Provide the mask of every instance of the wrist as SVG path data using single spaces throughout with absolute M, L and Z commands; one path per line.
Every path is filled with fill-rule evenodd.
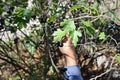
M 62 54 L 74 56 L 75 54 L 75 50 L 72 48 L 68 48 L 62 52 L 64 53 Z
M 65 55 L 66 61 L 66 65 L 68 66 L 72 66 L 77 64 L 77 60 L 75 54 L 71 55 Z

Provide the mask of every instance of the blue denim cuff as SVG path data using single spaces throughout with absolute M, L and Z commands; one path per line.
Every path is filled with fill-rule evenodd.
M 81 74 L 80 70 L 80 66 L 79 65 L 76 65 L 72 66 L 65 66 L 64 68 L 68 69 L 64 72 L 65 77 L 70 80 L 78 80 L 83 80 Z M 77 78 L 79 79 L 75 79 L 76 78 Z M 74 78 L 74 79 L 72 78 L 74 77 Z

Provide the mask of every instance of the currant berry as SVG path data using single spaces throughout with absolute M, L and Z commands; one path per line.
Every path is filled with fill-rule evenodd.
M 47 21 L 47 17 L 48 16 L 44 15 L 40 17 L 39 20 L 41 23 L 45 23 Z
M 12 11 L 14 10 L 14 9 L 13 5 L 12 7 L 9 8 L 11 12 Z
M 85 60 L 86 59 L 90 57 L 87 55 L 84 56 Z
M 58 42 L 54 44 L 56 45 L 54 46 L 59 47 L 59 43 Z
M 51 24 L 51 28 L 54 28 L 54 24 Z
M 1 17 L 0 20 L 1 25 L 2 25 L 6 24 L 4 23 L 5 19 Z
M 12 11 L 10 10 L 6 12 L 9 14 L 7 15 L 11 15 L 12 13 Z
M 42 40 L 40 40 L 38 44 L 44 44 L 44 41 Z
M 12 23 L 13 19 L 12 18 L 8 21 L 11 23 Z
M 112 27 L 112 25 L 110 23 L 108 26 L 108 29 L 111 29 Z
M 27 39 L 26 43 L 30 43 L 29 39 L 28 41 Z
M 117 46 L 116 49 L 120 49 L 120 46 Z
M 111 24 L 115 24 L 114 21 L 110 21 Z
M 120 53 L 120 49 L 119 49 L 115 51 L 118 53 Z
M 65 8 L 65 13 L 69 11 L 69 9 L 67 8 Z
M 0 38 L 0 41 L 2 41 L 2 38 Z
M 30 16 L 35 20 L 36 19 L 36 15 L 32 15 L 34 16 Z
M 19 39 L 17 36 L 14 40 L 14 44 L 17 44 Z
M 41 21 L 42 17 L 40 17 L 38 18 L 41 23 Z
M 43 17 L 43 22 L 45 23 L 47 19 L 47 16 L 45 14 Z
M 4 29 L 3 25 L 0 25 L 0 30 Z
M 63 47 L 63 43 L 59 41 L 54 45 L 58 47 Z
M 119 53 L 120 53 L 120 46 L 117 46 L 116 48 L 116 52 Z
M 57 31 L 57 28 L 52 28 L 52 31 Z

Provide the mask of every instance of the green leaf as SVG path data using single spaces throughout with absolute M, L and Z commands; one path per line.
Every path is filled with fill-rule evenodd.
M 86 33 L 91 36 L 95 34 L 95 29 L 92 24 L 91 22 L 87 21 L 82 21 L 82 23 L 86 29 Z
M 40 30 L 36 30 L 37 35 L 42 36 L 43 34 L 44 33 L 42 29 L 38 29 Z
M 62 29 L 57 29 L 57 31 L 54 31 L 53 35 L 54 37 L 54 41 L 52 42 L 57 42 L 61 40 L 64 35 L 65 37 L 66 32 L 61 30 Z
M 77 30 L 73 31 L 70 33 L 70 37 L 73 39 L 72 42 L 74 45 L 75 46 L 76 46 L 78 41 L 78 37 L 81 37 L 82 35 L 80 30 L 75 31 Z
M 16 76 L 9 78 L 9 80 L 19 80 L 21 78 L 19 76 Z
M 95 33 L 95 29 L 92 27 L 86 27 L 86 33 L 91 36 L 93 36 Z
M 89 10 L 89 8 L 85 7 L 81 7 L 81 11 L 84 12 L 90 11 Z
M 117 56 L 115 57 L 118 62 L 120 62 L 120 56 Z
M 71 7 L 70 10 L 71 11 L 76 10 L 80 8 L 80 5 L 75 5 Z
M 23 13 L 23 17 L 24 15 L 27 19 L 31 19 L 30 18 L 32 14 L 32 11 L 28 9 L 24 9 Z
M 23 18 L 24 17 L 28 20 L 31 18 L 32 12 L 31 10 L 23 8 L 19 8 L 16 10 L 15 11 L 13 15 L 16 17 L 14 18 Z
M 55 15 L 51 16 L 48 18 L 49 23 L 50 22 L 54 22 L 57 16 Z
M 95 15 L 96 15 L 100 14 L 99 10 L 99 6 L 96 2 L 96 4 L 92 4 L 90 7 L 91 12 Z
M 28 42 L 30 43 L 26 43 L 26 47 L 31 54 L 35 54 L 35 44 L 32 42 Z
M 99 38 L 100 40 L 105 39 L 105 34 L 106 33 L 102 32 L 99 34 Z
M 33 10 L 37 16 L 38 15 L 41 13 L 41 9 L 38 7 L 33 7 L 33 8 L 32 12 Z
M 18 28 L 19 29 L 23 29 L 21 28 L 26 27 L 26 23 L 24 22 L 20 22 L 17 24 Z
M 20 8 L 16 9 L 13 15 L 15 15 L 17 17 L 22 17 L 23 15 L 24 8 Z
M 63 26 L 63 29 L 67 32 L 75 30 L 76 28 L 75 24 L 73 20 L 63 20 L 65 21 L 61 22 L 61 26 Z
M 24 16 L 27 16 L 31 14 L 31 10 L 27 9 L 25 9 L 23 13 Z
M 91 27 L 92 25 L 92 23 L 88 21 L 84 21 L 83 19 L 82 24 L 87 27 Z

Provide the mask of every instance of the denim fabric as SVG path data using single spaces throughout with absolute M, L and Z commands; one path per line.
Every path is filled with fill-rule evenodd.
M 66 78 L 66 79 L 71 80 L 83 80 L 83 78 L 82 78 L 79 65 L 76 65 L 72 66 L 65 66 L 66 70 L 67 69 L 64 74 Z

